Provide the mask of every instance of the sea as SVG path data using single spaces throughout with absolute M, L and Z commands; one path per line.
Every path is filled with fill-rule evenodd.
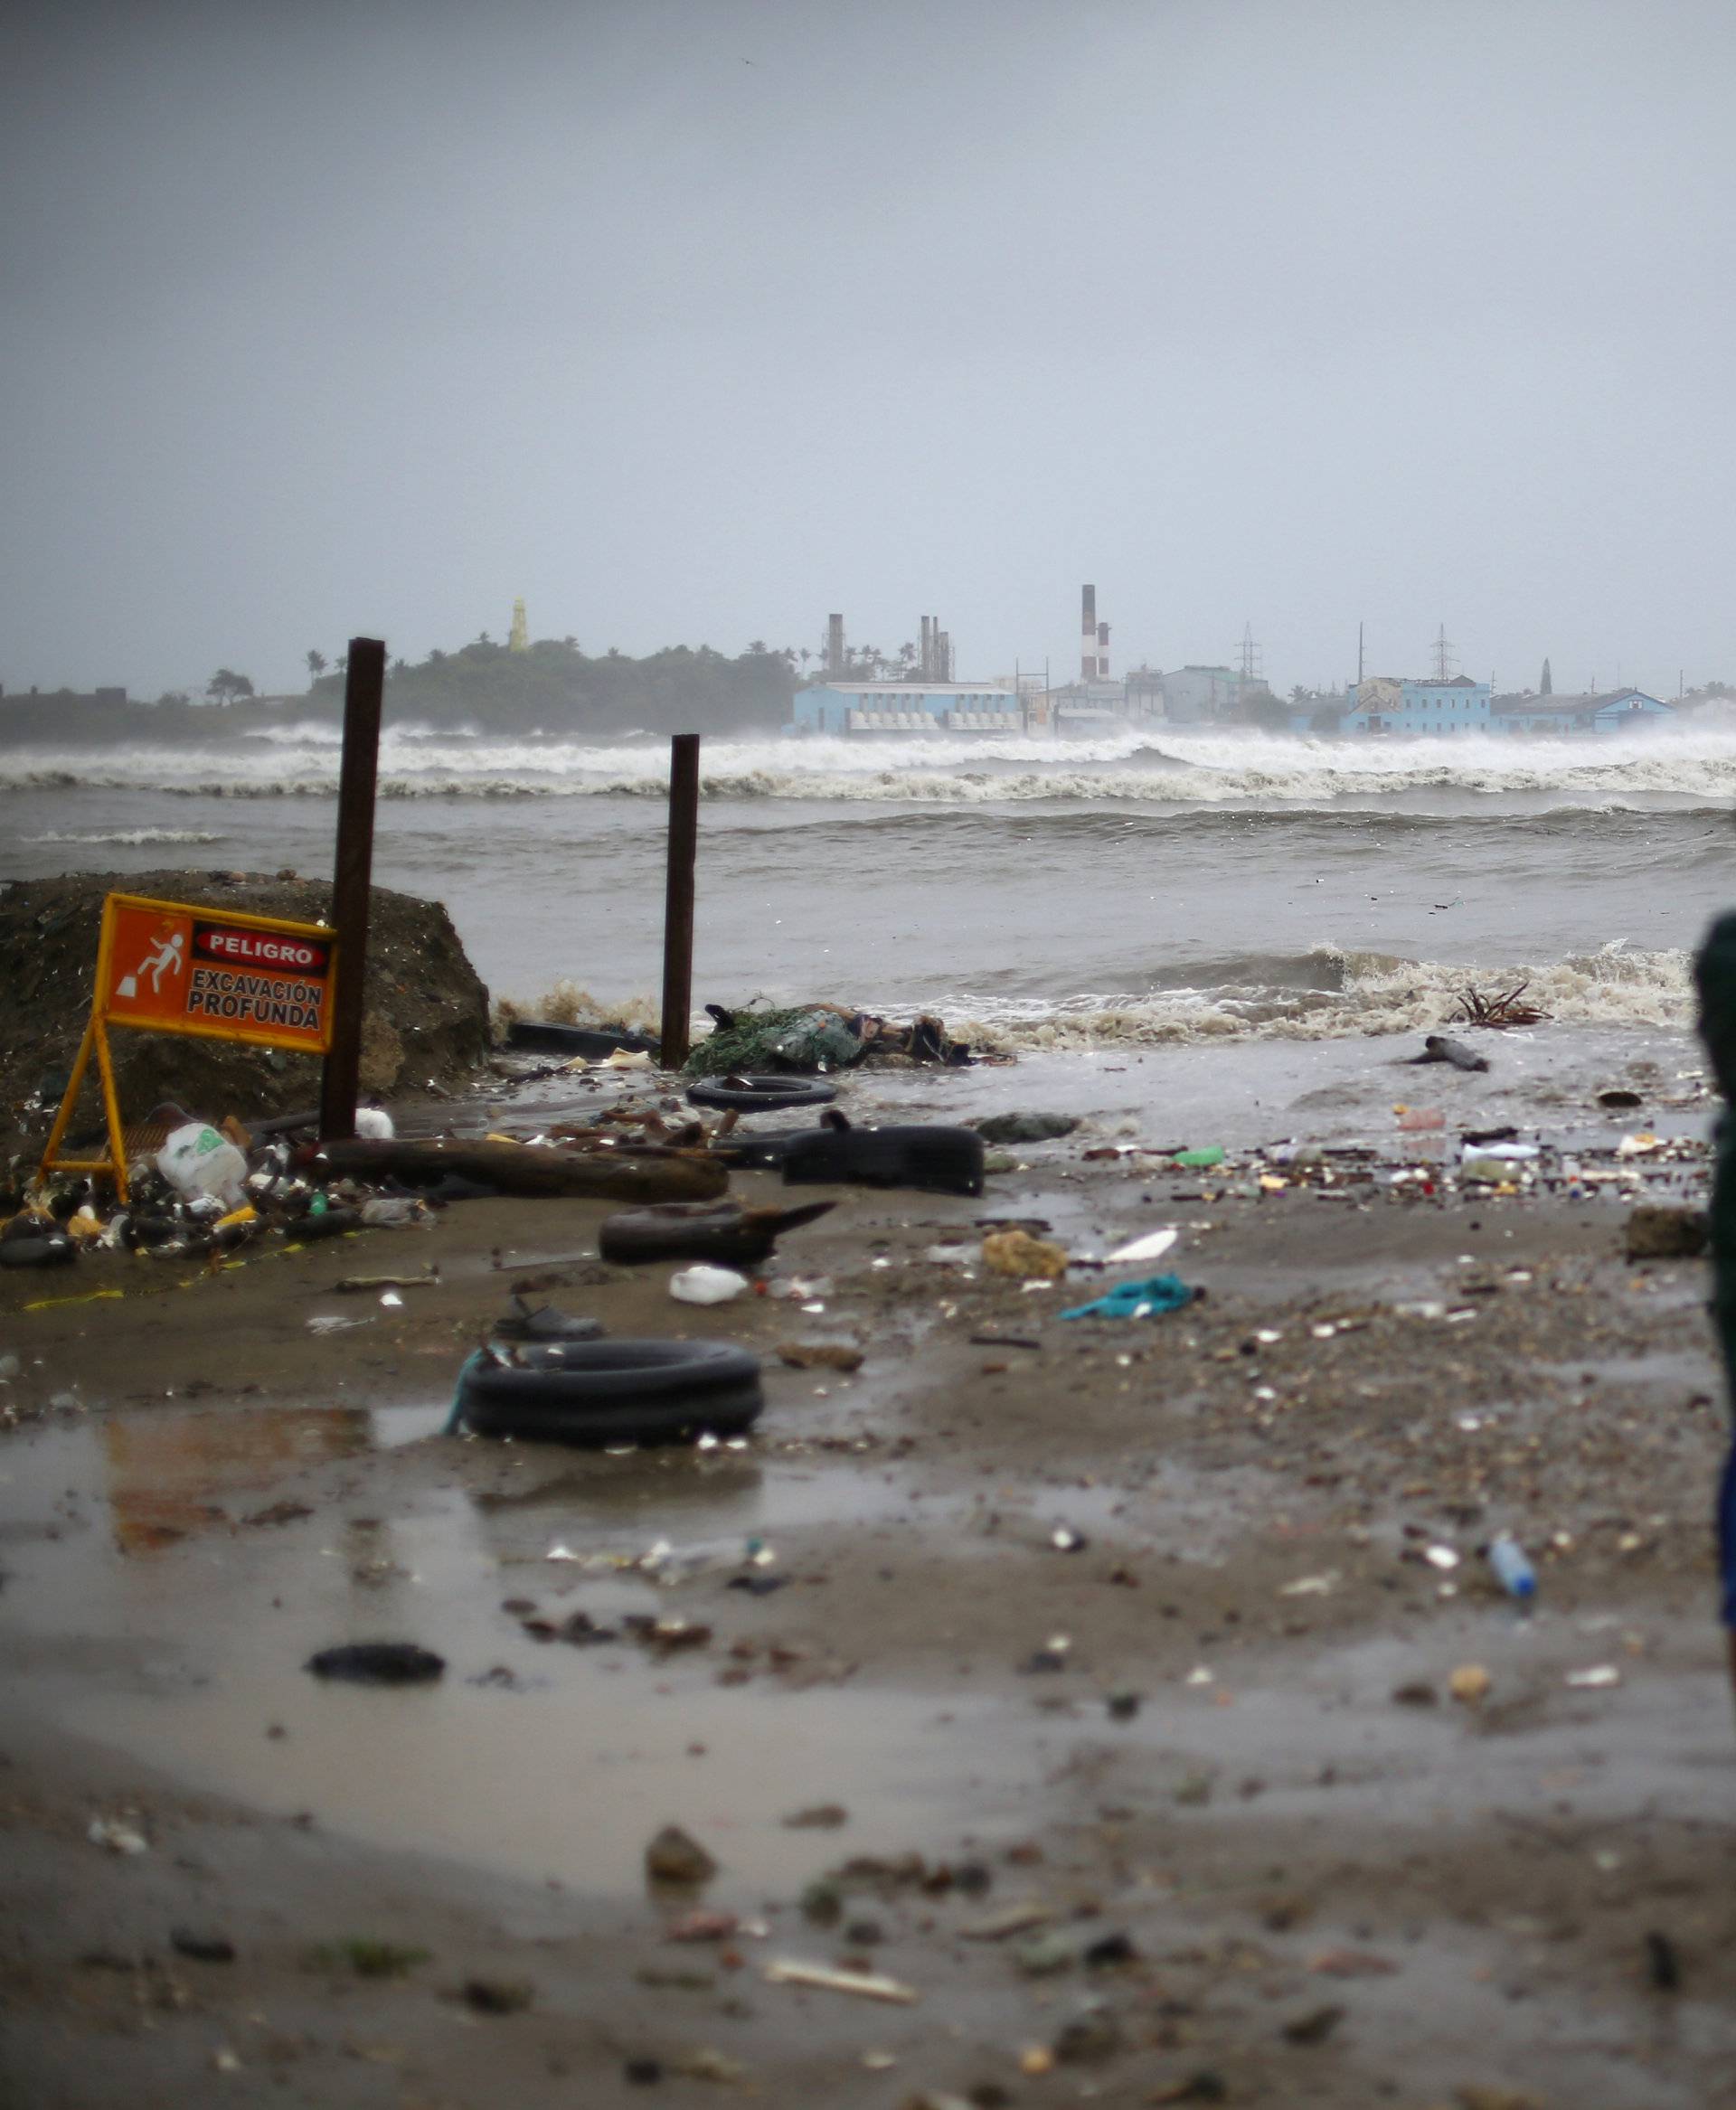
M 1524 989 L 1549 1022 L 1529 1036 L 1500 1036 L 1518 1067 L 1595 1079 L 1637 1064 L 1670 1081 L 1694 1069 L 1690 956 L 1710 918 L 1736 901 L 1736 722 L 1576 741 L 1482 739 L 1348 743 L 1220 730 L 1133 729 L 1090 740 L 708 737 L 703 745 L 694 1002 L 833 1000 L 894 1017 L 938 1012 L 956 1035 L 1024 1060 L 1155 1060 L 1194 1109 L 1227 1088 L 1274 1098 L 1351 1076 L 1373 1043 L 1412 1042 L 1449 1022 L 1464 993 Z M 382 742 L 375 871 L 381 883 L 442 900 L 490 990 L 524 1010 L 651 1020 L 660 980 L 668 742 L 495 736 L 404 724 Z M 335 729 L 311 722 L 183 744 L 0 748 L 0 877 L 163 868 L 329 871 L 338 758 Z

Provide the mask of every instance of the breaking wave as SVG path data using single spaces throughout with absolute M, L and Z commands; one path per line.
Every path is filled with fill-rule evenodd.
M 25 843 L 33 844 L 121 845 L 125 846 L 171 845 L 212 845 L 233 839 L 229 834 L 218 832 L 156 827 L 140 827 L 129 829 L 80 831 L 49 831 L 23 838 Z
M 1694 1015 L 1689 956 L 1679 950 L 1639 951 L 1614 942 L 1594 952 L 1546 964 L 1448 965 L 1324 947 L 1277 962 L 1250 958 L 1249 978 L 1127 994 L 1080 994 L 1059 1001 L 984 998 L 964 992 L 934 1002 L 954 1031 L 992 1048 L 1079 1050 L 1097 1043 L 1156 1045 L 1246 1038 L 1309 1041 L 1434 1031 L 1452 1023 L 1461 996 L 1473 986 L 1489 994 L 1525 982 L 1527 997 L 1554 1023 L 1686 1030 Z
M 992 1051 L 1080 1051 L 1098 1046 L 1157 1046 L 1239 1040 L 1316 1041 L 1432 1032 L 1452 1026 L 1460 999 L 1471 987 L 1488 994 L 1525 983 L 1527 997 L 1555 1024 L 1685 1031 L 1694 1013 L 1688 953 L 1678 950 L 1641 951 L 1615 941 L 1596 951 L 1548 964 L 1448 965 L 1322 944 L 1295 955 L 1249 954 L 1194 966 L 1188 984 L 1160 971 L 1145 991 L 1005 998 L 961 989 L 911 999 L 857 997 L 866 1009 L 900 1018 L 920 1010 L 939 1013 L 954 1035 Z M 561 982 L 540 1003 L 509 1004 L 508 1015 L 655 1023 L 656 1005 L 650 997 L 605 1005 Z
M 753 735 L 708 739 L 703 753 L 704 794 L 714 800 L 978 805 L 1081 801 L 1154 805 L 1318 805 L 1458 795 L 1585 803 L 1648 797 L 1719 804 L 1736 799 L 1736 731 L 1705 727 L 1572 741 L 1474 736 L 1454 740 L 1336 741 L 1228 731 L 1132 730 L 1081 742 L 1023 738 L 976 741 L 936 735 L 885 741 Z M 382 745 L 380 791 L 384 798 L 505 799 L 570 796 L 661 798 L 666 787 L 667 747 L 661 740 L 630 747 L 532 737 L 500 740 L 407 725 L 388 730 Z M 248 798 L 335 795 L 338 753 L 333 727 L 307 725 L 275 728 L 269 738 L 92 750 L 16 747 L 0 756 L 0 788 L 81 787 Z

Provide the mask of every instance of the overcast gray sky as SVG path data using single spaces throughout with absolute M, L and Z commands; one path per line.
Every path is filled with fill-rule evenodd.
M 1371 671 L 1418 671 L 1442 620 L 1469 671 L 1523 686 L 1550 653 L 1558 687 L 1736 674 L 1731 515 L 1736 10 L 1715 0 L 14 0 L 0 33 L 0 672 L 6 687 L 119 681 L 146 694 L 234 665 L 270 689 L 304 683 L 303 653 L 372 631 L 409 657 L 505 627 L 523 592 L 534 632 L 637 653 L 670 643 L 815 645 L 828 609 L 888 650 L 938 610 L 971 675 L 1073 657 L 1081 579 L 1114 626 L 1115 667 L 1224 659 L 1250 619 L 1278 683 L 1354 676 L 1356 620 L 1367 618 Z

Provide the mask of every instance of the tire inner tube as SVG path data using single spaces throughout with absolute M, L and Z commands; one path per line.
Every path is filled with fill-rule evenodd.
M 731 1343 L 720 1341 L 605 1340 L 525 1345 L 511 1363 L 482 1352 L 469 1360 L 461 1374 L 453 1420 L 478 1435 L 590 1446 L 691 1441 L 702 1434 L 738 1435 L 751 1427 L 764 1407 L 759 1358 Z
M 820 1079 L 783 1075 L 757 1074 L 702 1080 L 691 1086 L 685 1095 L 690 1104 L 704 1108 L 745 1113 L 828 1105 L 836 1098 L 835 1087 Z

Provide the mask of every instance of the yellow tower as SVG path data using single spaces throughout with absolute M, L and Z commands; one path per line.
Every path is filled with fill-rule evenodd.
M 509 651 L 518 653 L 527 652 L 530 648 L 525 604 L 523 596 L 514 599 L 508 646 Z

